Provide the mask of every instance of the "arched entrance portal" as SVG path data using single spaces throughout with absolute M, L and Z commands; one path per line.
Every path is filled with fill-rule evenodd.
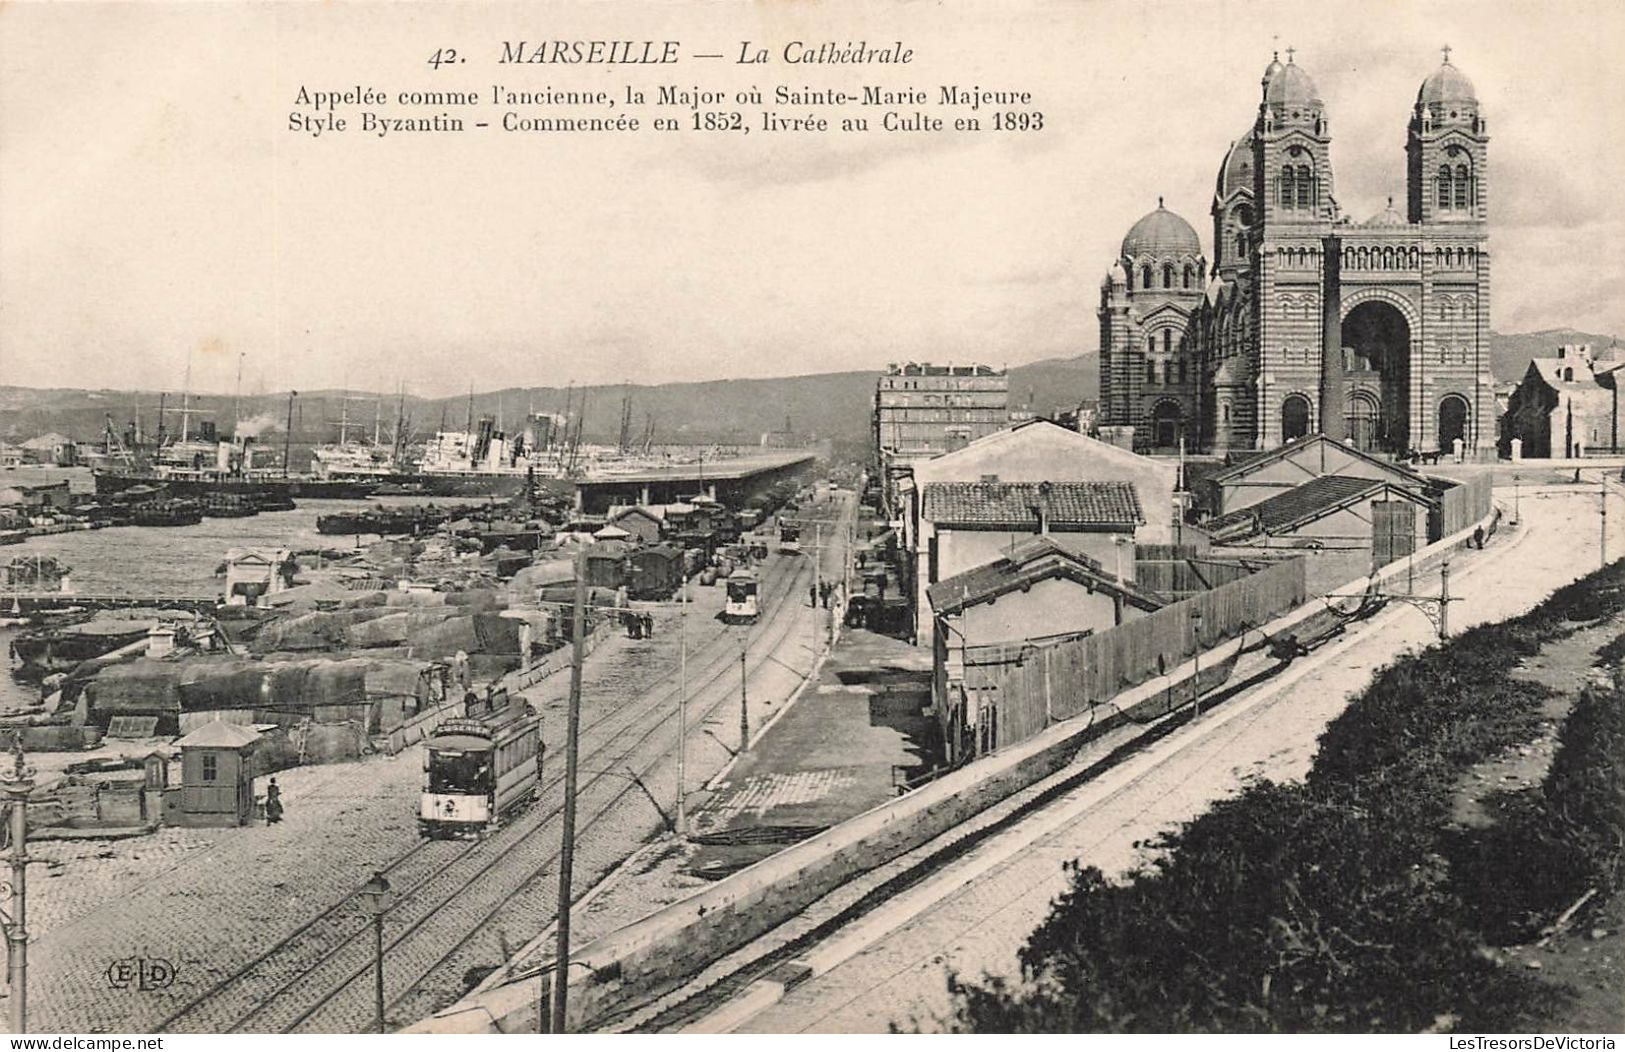
M 1346 429 L 1348 441 L 1358 449 L 1365 451 L 1378 449 L 1381 438 L 1381 415 L 1380 406 L 1375 397 L 1368 392 L 1360 391 L 1350 396 L 1347 402 Z
M 1468 439 L 1467 428 L 1470 412 L 1470 408 L 1465 398 L 1459 395 L 1451 394 L 1442 399 L 1438 407 L 1437 431 L 1439 447 L 1442 451 L 1451 452 L 1455 439 L 1461 439 L 1465 445 Z
M 1182 427 L 1182 412 L 1178 403 L 1171 401 L 1161 401 L 1154 407 L 1152 420 L 1153 442 L 1157 448 L 1173 448 L 1178 446 Z
M 1410 448 L 1409 397 L 1410 326 L 1399 308 L 1383 300 L 1367 300 L 1350 309 L 1342 323 L 1343 344 L 1353 351 L 1352 369 L 1365 374 L 1377 373 L 1380 394 L 1375 408 L 1378 414 L 1370 448 L 1404 453 Z M 1351 416 L 1354 409 L 1352 397 L 1349 403 Z
M 1311 409 L 1308 399 L 1301 395 L 1290 395 L 1282 404 L 1281 414 L 1282 422 L 1282 442 L 1289 442 L 1309 434 L 1309 422 Z

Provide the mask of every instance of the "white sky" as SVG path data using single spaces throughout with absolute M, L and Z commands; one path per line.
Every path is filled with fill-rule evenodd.
M 1625 6 L 1612 3 L 1011 3 L 877 5 L 677 2 L 657 4 L 78 4 L 17 0 L 0 8 L 0 384 L 179 388 L 190 351 L 194 389 L 230 390 L 241 352 L 246 388 L 407 387 L 423 396 L 504 386 L 761 376 L 876 367 L 897 359 L 1020 362 L 1094 349 L 1098 284 L 1128 226 L 1162 196 L 1210 242 L 1213 177 L 1228 143 L 1250 127 L 1271 48 L 1293 46 L 1329 108 L 1338 201 L 1360 220 L 1403 196 L 1405 127 L 1417 89 L 1446 44 L 1477 87 L 1490 128 L 1494 327 L 1507 332 L 1559 326 L 1625 333 L 1625 197 L 1611 185 L 1622 170 L 1625 81 L 1617 72 Z M 478 134 L 374 139 L 355 133 L 315 140 L 284 129 L 298 86 L 490 90 L 495 83 L 523 89 L 679 85 L 738 87 L 976 84 L 1033 91 L 1048 128 L 1040 135 L 822 137 Z M 683 52 L 737 52 L 740 41 L 902 40 L 917 53 L 911 67 L 741 66 L 693 59 L 665 68 L 497 66 L 503 39 L 680 39 Z M 468 63 L 434 73 L 424 61 L 438 47 L 457 47 Z

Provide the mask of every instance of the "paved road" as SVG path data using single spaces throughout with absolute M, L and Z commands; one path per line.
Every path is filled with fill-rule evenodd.
M 1427 645 L 1434 628 L 1417 609 L 1397 604 L 1346 637 L 1298 663 L 1280 679 L 1238 698 L 1166 740 L 1173 759 L 1144 771 L 1111 792 L 1082 787 L 953 864 L 969 873 L 998 853 L 1019 850 L 823 975 L 792 989 L 783 999 L 737 1028 L 753 1032 L 883 1032 L 891 1025 L 929 1029 L 950 1010 L 944 980 L 949 967 L 966 974 L 1016 974 L 1015 953 L 1066 885 L 1061 866 L 1074 858 L 1120 875 L 1143 858 L 1136 844 L 1202 812 L 1213 800 L 1235 793 L 1248 777 L 1298 778 L 1306 774 L 1319 733 L 1378 668 L 1403 649 Z M 1458 557 L 1452 568 L 1453 628 L 1515 616 L 1599 563 L 1598 497 L 1594 485 L 1583 492 L 1521 494 L 1522 527 L 1497 535 L 1486 551 Z M 1625 551 L 1625 501 L 1611 501 L 1609 551 L 1616 558 Z M 1437 591 L 1438 575 L 1418 576 L 1417 592 Z M 1032 831 L 1037 825 L 1055 826 L 1040 836 Z

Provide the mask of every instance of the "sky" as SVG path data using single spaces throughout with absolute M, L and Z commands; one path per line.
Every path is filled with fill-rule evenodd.
M 1210 205 L 1217 168 L 1229 143 L 1250 129 L 1270 53 L 1292 47 L 1328 107 L 1337 200 L 1359 221 L 1404 198 L 1404 134 L 1418 87 L 1450 44 L 1454 63 L 1474 81 L 1490 133 L 1492 324 L 1503 333 L 1561 327 L 1625 334 L 1625 196 L 1612 187 L 1625 165 L 1625 88 L 1612 47 L 1625 27 L 1625 5 L 1610 3 L 1001 2 L 900 4 L 723 2 L 498 4 L 78 3 L 17 0 L 0 7 L 0 384 L 180 390 L 247 391 L 346 387 L 440 396 L 474 388 L 754 377 L 871 368 L 902 360 L 1013 364 L 1094 350 L 1099 283 L 1128 227 L 1162 198 L 1195 226 L 1211 256 Z M 797 135 L 788 133 L 360 135 L 312 136 L 286 128 L 298 89 L 476 90 L 488 101 L 464 119 L 499 120 L 490 88 L 624 91 L 626 86 L 847 88 L 869 84 L 937 90 L 943 84 L 1030 91 L 1045 128 L 1030 133 Z M 498 65 L 504 39 L 678 39 L 684 60 L 663 68 Z M 792 40 L 902 42 L 916 53 L 909 66 L 738 65 L 731 60 L 746 39 L 777 50 Z M 426 62 L 437 48 L 455 48 L 466 61 L 435 71 Z M 728 105 L 754 124 L 765 107 L 796 115 L 798 107 Z

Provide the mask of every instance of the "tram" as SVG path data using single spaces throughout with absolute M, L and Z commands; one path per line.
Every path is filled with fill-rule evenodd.
M 759 606 L 758 582 L 755 574 L 748 570 L 736 570 L 726 580 L 726 598 L 722 616 L 723 621 L 730 624 L 753 624 L 758 620 L 760 611 Z
M 467 697 L 465 716 L 443 720 L 425 742 L 424 781 L 418 820 L 420 835 L 430 838 L 472 837 L 497 828 L 506 817 L 535 798 L 539 790 L 544 751 L 540 718 L 527 703 L 500 691 L 482 700 L 472 694 Z
M 781 520 L 779 524 L 779 534 L 778 551 L 786 553 L 798 553 L 802 550 L 800 541 L 801 527 L 798 523 Z

